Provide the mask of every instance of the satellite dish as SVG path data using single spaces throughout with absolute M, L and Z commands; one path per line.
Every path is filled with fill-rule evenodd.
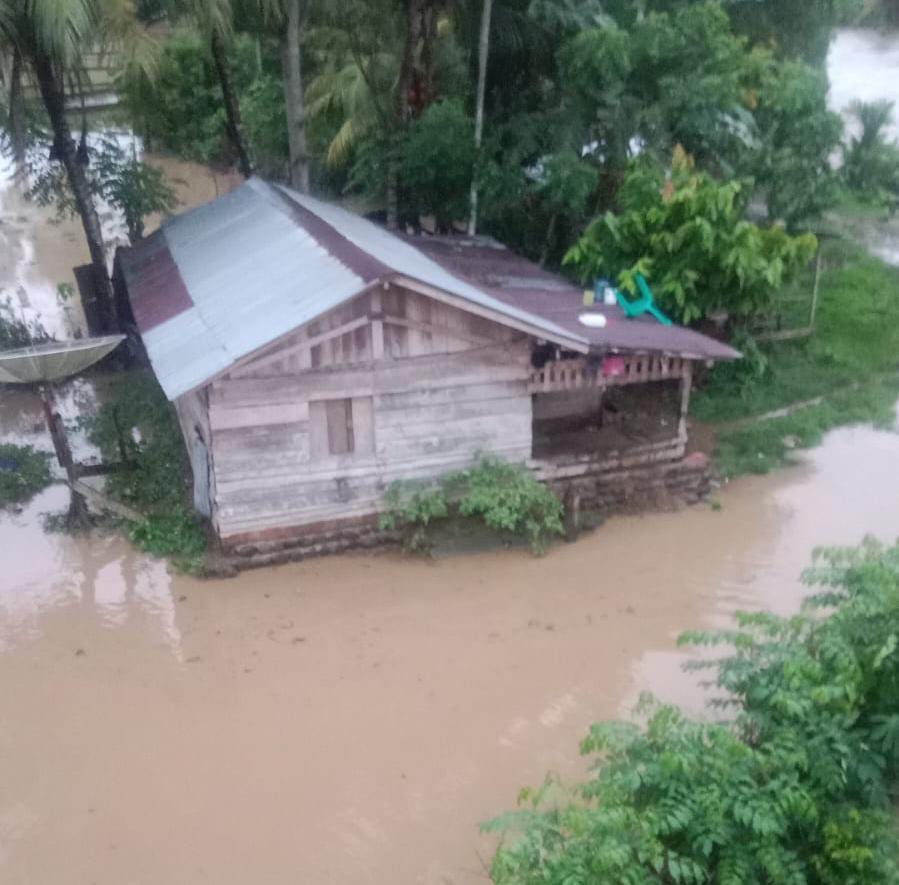
M 58 463 L 64 468 L 72 495 L 68 518 L 70 525 L 88 524 L 88 513 L 84 495 L 92 490 L 79 482 L 79 474 L 84 469 L 74 461 L 62 420 L 55 408 L 53 382 L 64 379 L 83 371 L 107 355 L 124 339 L 124 334 L 103 337 L 44 343 L 6 351 L 0 351 L 0 383 L 19 384 L 34 384 L 39 386 L 47 425 L 54 447 Z
M 0 383 L 23 384 L 46 383 L 61 380 L 83 371 L 107 355 L 124 339 L 124 335 L 109 336 L 39 344 L 7 351 L 0 351 Z

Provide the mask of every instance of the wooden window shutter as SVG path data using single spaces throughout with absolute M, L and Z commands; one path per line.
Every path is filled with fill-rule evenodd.
M 346 454 L 354 451 L 354 441 L 352 403 L 351 399 L 325 401 L 325 407 L 327 419 L 328 444 L 329 450 L 332 455 Z
M 352 424 L 354 443 L 354 451 L 359 454 L 372 454 L 374 450 L 374 430 L 373 397 L 357 397 L 352 400 Z

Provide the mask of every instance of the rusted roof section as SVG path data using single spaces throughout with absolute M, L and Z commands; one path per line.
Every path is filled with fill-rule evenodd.
M 662 326 L 652 320 L 626 320 L 618 308 L 605 309 L 609 321 L 605 329 L 592 329 L 577 321 L 583 307 L 581 290 L 488 240 L 400 237 L 340 207 L 253 178 L 231 193 L 165 222 L 160 230 L 121 255 L 121 266 L 136 320 L 155 373 L 170 400 L 204 384 L 245 357 L 379 283 L 393 281 L 469 303 L 471 309 L 537 337 L 583 353 L 593 348 L 610 351 L 650 350 L 705 359 L 727 359 L 739 355 L 730 348 L 689 330 Z
M 739 352 L 721 342 L 682 326 L 666 326 L 647 316 L 630 320 L 618 306 L 597 305 L 589 310 L 603 313 L 608 321 L 604 328 L 587 327 L 578 319 L 587 309 L 583 304 L 583 290 L 561 276 L 547 271 L 487 237 L 445 237 L 420 235 L 406 239 L 448 270 L 499 299 L 552 322 L 556 325 L 588 340 L 592 349 L 605 352 L 656 352 L 697 359 L 726 360 L 740 358 Z
M 135 319 L 142 332 L 148 331 L 192 307 L 192 302 L 169 249 L 161 228 L 142 241 L 137 249 L 130 249 L 122 253 L 122 267 Z

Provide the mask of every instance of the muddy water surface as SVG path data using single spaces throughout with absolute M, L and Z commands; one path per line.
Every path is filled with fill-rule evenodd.
M 541 560 L 516 551 L 425 561 L 393 555 L 345 556 L 250 573 L 228 582 L 201 582 L 171 575 L 162 563 L 139 557 L 121 539 L 98 536 L 75 539 L 41 532 L 39 513 L 64 507 L 63 490 L 52 487 L 21 513 L 0 518 L 0 881 L 23 883 L 473 883 L 485 880 L 492 842 L 478 833 L 477 823 L 513 805 L 518 789 L 553 770 L 571 779 L 583 771 L 576 744 L 595 718 L 625 715 L 641 689 L 698 708 L 701 695 L 681 669 L 673 638 L 685 627 L 721 623 L 736 606 L 794 610 L 803 591 L 795 579 L 818 543 L 856 543 L 868 532 L 889 539 L 899 534 L 899 435 L 851 428 L 835 433 L 797 469 L 735 483 L 720 493 L 721 512 L 703 506 L 678 513 L 616 519 L 576 544 L 559 546 Z
M 20 186 L 14 182 L 12 162 L 0 155 L 0 303 L 9 302 L 16 316 L 30 321 L 38 321 L 49 334 L 58 338 L 72 337 L 84 333 L 84 317 L 76 291 L 72 267 L 89 262 L 89 256 L 80 222 L 76 219 L 57 219 L 52 209 L 39 207 L 25 197 Z M 202 204 L 234 188 L 241 178 L 233 173 L 219 174 L 201 165 L 146 153 L 145 160 L 163 169 L 176 192 L 180 210 Z M 122 220 L 107 207 L 100 206 L 99 211 L 105 239 L 110 250 L 128 243 Z M 160 218 L 148 218 L 147 232 L 153 232 Z
M 425 561 L 392 555 L 339 557 L 246 574 L 230 582 L 201 582 L 171 574 L 164 563 L 138 556 L 121 538 L 96 534 L 78 538 L 43 532 L 42 514 L 65 509 L 66 491 L 53 486 L 20 512 L 0 515 L 0 882 L 141 885 L 196 883 L 484 883 L 493 843 L 478 833 L 478 823 L 512 806 L 520 786 L 539 782 L 549 769 L 571 780 L 585 771 L 576 748 L 591 720 L 628 714 L 642 689 L 701 711 L 702 694 L 682 669 L 673 639 L 683 628 L 724 623 L 735 607 L 794 610 L 803 592 L 796 579 L 816 544 L 856 543 L 868 532 L 890 540 L 899 534 L 899 435 L 850 428 L 833 434 L 798 467 L 771 477 L 741 480 L 719 494 L 723 508 L 617 519 L 575 545 L 561 545 L 541 560 L 516 551 Z M 72 334 L 82 326 L 76 307 L 57 298 L 57 284 L 86 256 L 76 224 L 55 225 L 0 181 L 0 289 L 57 334 Z M 0 438 L 45 445 L 38 405 L 22 395 L 0 390 Z M 187 206 L 204 201 L 235 183 L 194 167 L 166 162 Z M 83 380 L 64 388 L 59 401 L 67 418 L 91 410 L 100 390 Z M 80 458 L 90 449 L 76 439 Z

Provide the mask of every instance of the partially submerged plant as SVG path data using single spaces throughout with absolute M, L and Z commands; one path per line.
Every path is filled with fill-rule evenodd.
M 430 546 L 429 530 L 433 524 L 454 515 L 481 520 L 487 527 L 526 538 L 535 554 L 543 554 L 548 538 L 563 534 L 563 505 L 551 491 L 536 480 L 525 467 L 508 463 L 496 457 L 481 457 L 473 467 L 448 474 L 436 485 L 413 482 L 397 482 L 391 485 L 386 497 L 387 508 L 379 522 L 383 529 L 406 529 L 408 548 L 423 551 Z
M 0 507 L 23 503 L 51 483 L 51 475 L 48 455 L 29 446 L 20 446 L 12 444 L 0 444 Z

